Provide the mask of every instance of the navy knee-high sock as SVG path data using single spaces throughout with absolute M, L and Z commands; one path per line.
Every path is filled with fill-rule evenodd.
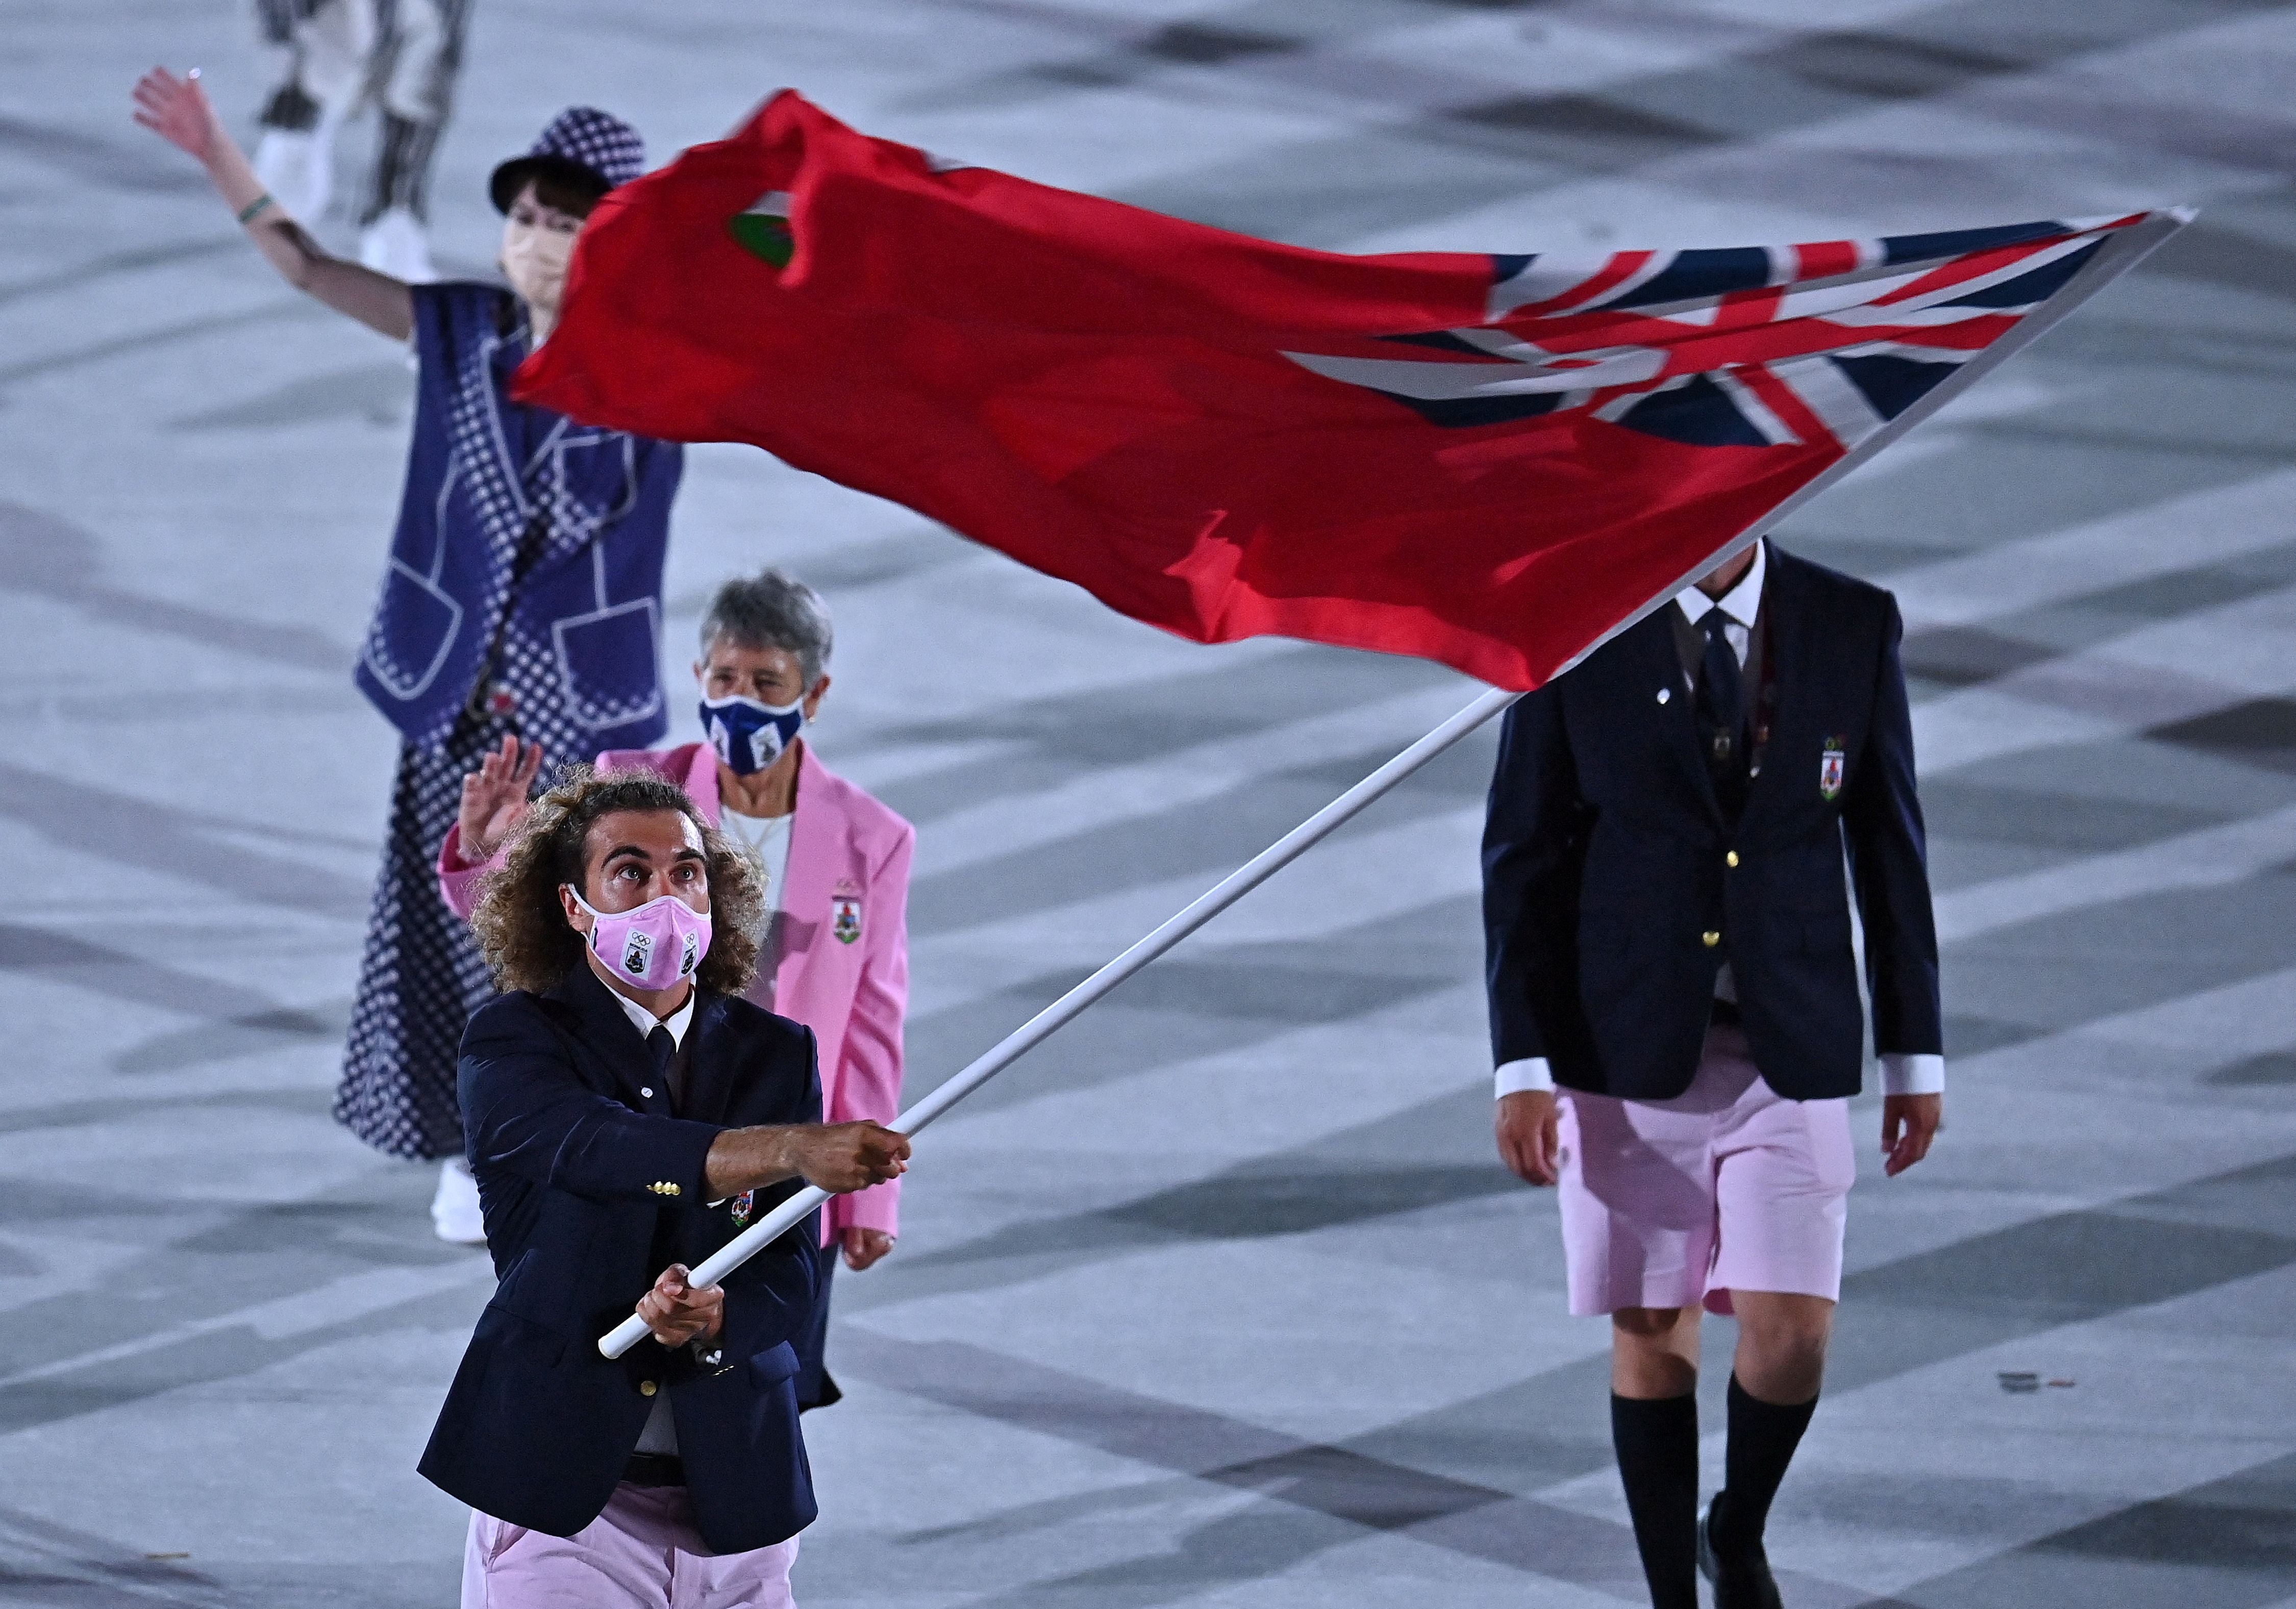
M 1717 1500 L 1712 1535 L 1718 1553 L 1744 1555 L 1760 1548 L 1770 1506 L 1813 1414 L 1816 1400 L 1796 1405 L 1775 1405 L 1759 1400 L 1745 1391 L 1734 1374 L 1728 1387 L 1728 1416 L 1725 1490 Z
M 1697 1404 L 1694 1395 L 1657 1400 L 1630 1399 L 1612 1394 L 1611 1422 L 1614 1447 L 1639 1551 L 1654 1609 L 1696 1609 L 1696 1546 L 1698 1468 Z

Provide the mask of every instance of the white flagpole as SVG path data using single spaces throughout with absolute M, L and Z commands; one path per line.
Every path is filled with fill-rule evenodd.
M 1061 1028 L 1416 771 L 1515 702 L 1521 694 L 1494 689 L 1484 694 L 1362 780 L 1064 995 L 896 1119 L 892 1128 L 912 1137 Z M 808 1186 L 691 1270 L 691 1285 L 713 1285 L 830 1199 L 828 1192 Z M 645 1322 L 633 1315 L 600 1340 L 599 1350 L 608 1358 L 619 1358 L 649 1333 Z

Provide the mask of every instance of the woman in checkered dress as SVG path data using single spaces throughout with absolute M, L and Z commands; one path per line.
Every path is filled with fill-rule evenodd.
M 356 679 L 404 738 L 335 1113 L 365 1142 L 396 1156 L 443 1162 L 433 1219 L 442 1238 L 480 1240 L 476 1194 L 463 1161 L 455 1080 L 463 1022 L 493 990 L 466 926 L 439 899 L 432 854 L 457 817 L 461 777 L 508 735 L 538 743 L 554 760 L 652 744 L 666 728 L 657 644 L 668 511 L 682 464 L 677 446 L 587 427 L 511 399 L 512 373 L 554 328 L 572 241 L 596 200 L 644 170 L 643 144 L 628 125 L 588 107 L 562 112 L 528 152 L 496 168 L 489 189 L 505 220 L 502 264 L 511 288 L 470 282 L 413 284 L 326 253 L 263 187 L 213 112 L 198 81 L 156 70 L 136 86 L 137 119 L 200 160 L 260 251 L 291 283 L 382 334 L 411 342 L 418 365 L 417 405 L 399 521 Z

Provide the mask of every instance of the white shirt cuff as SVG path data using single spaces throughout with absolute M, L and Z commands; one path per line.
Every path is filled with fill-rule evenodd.
M 1547 1057 L 1534 1057 L 1516 1060 L 1498 1066 L 1495 1077 L 1495 1098 L 1503 1098 L 1511 1094 L 1530 1091 L 1553 1091 L 1555 1087 Z
M 1881 1055 L 1883 1094 L 1890 1096 L 1942 1095 L 1945 1086 L 1945 1070 L 1943 1055 L 1885 1053 Z

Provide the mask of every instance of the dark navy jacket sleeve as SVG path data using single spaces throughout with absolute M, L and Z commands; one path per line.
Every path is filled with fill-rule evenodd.
M 1902 623 L 1894 599 L 1888 601 L 1866 744 L 1849 773 L 1842 799 L 1842 819 L 1864 932 L 1876 1054 L 1942 1054 L 1938 950 L 1926 863 L 1924 824 L 1916 792 L 1913 731 L 1900 654 Z
M 494 1168 L 594 1201 L 660 1201 L 653 1185 L 677 1184 L 685 1202 L 706 1200 L 705 1158 L 721 1129 L 718 1125 L 643 1113 L 583 1085 L 556 1047 L 554 1036 L 531 1004 L 523 1011 L 506 1010 L 508 999 L 473 1018 L 462 1048 L 458 1081 L 472 1165 Z
M 1564 722 L 1562 690 L 1553 683 L 1518 700 L 1504 717 L 1482 844 L 1483 903 L 1490 1032 L 1495 1064 L 1550 1055 L 1535 1006 L 1540 997 L 1558 985 L 1571 986 L 1573 964 L 1570 925 L 1576 915 L 1578 847 L 1585 815 Z
M 808 1327 L 817 1294 L 818 1260 L 815 1252 L 818 1214 L 808 1216 L 726 1278 L 725 1321 L 720 1343 L 730 1355 L 751 1359 L 798 1336 Z M 802 1097 L 772 1116 L 772 1122 L 811 1125 L 823 1121 L 816 1036 L 810 1028 L 798 1025 L 803 1036 L 803 1053 L 808 1071 Z M 805 1187 L 800 1178 L 758 1194 L 775 1205 Z

